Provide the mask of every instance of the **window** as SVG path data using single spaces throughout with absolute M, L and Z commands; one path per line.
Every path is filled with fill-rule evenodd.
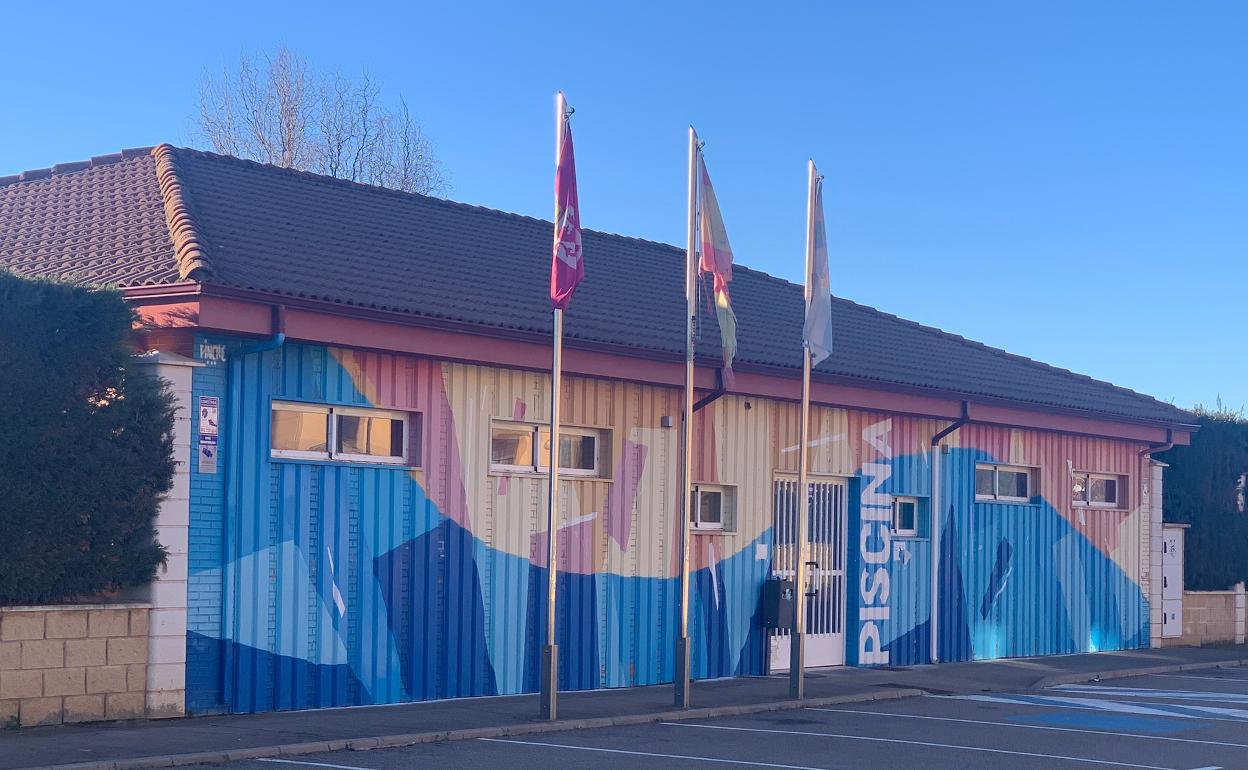
M 976 500 L 986 501 L 991 500 L 1009 502 L 1030 502 L 1038 470 L 1031 468 L 991 464 L 978 464 L 976 468 L 975 483 Z
M 345 407 L 274 401 L 271 410 L 271 456 L 281 458 L 315 459 L 420 466 L 421 416 L 417 413 L 408 413 L 372 408 Z
M 919 502 L 916 498 L 895 496 L 893 503 L 893 534 L 902 537 L 916 537 L 918 533 Z
M 1124 494 L 1127 478 L 1117 475 L 1076 472 L 1073 477 L 1072 488 L 1072 498 L 1075 505 L 1112 508 L 1124 507 L 1125 503 Z
M 532 424 L 499 421 L 491 425 L 491 445 L 490 468 L 493 473 L 544 473 L 549 469 L 550 435 L 549 428 Z M 600 469 L 604 466 L 601 448 L 604 431 L 566 426 L 560 429 L 559 468 L 561 474 L 589 476 L 602 476 Z
M 273 456 L 329 459 L 329 421 L 330 411 L 328 407 L 289 403 L 273 402 L 271 414 L 271 448 Z
M 711 485 L 695 485 L 691 493 L 690 519 L 692 529 L 699 531 L 736 531 L 736 491 L 734 487 Z
M 1236 508 L 1239 513 L 1244 513 L 1246 509 L 1246 488 L 1248 488 L 1248 474 L 1240 474 L 1237 479 L 1236 486 Z

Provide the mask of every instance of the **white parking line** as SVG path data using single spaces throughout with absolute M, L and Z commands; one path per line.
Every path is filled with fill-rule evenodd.
M 1164 674 L 1152 675 L 1152 676 L 1170 679 L 1202 680 L 1211 681 L 1243 683 L 1248 683 L 1248 677 L 1242 676 L 1227 676 L 1223 677 L 1211 676 L 1185 675 Z
M 254 761 L 263 762 L 285 764 L 300 765 L 327 768 L 332 768 L 338 770 L 376 770 L 372 768 L 368 768 L 316 762 L 271 758 L 258 758 Z
M 1142 701 L 1127 702 L 1083 697 L 1034 696 L 1024 694 L 1020 695 L 981 695 L 947 696 L 953 699 L 1016 705 L 1053 706 L 1139 715 L 1236 722 L 1242 723 L 1248 720 L 1248 710 L 1195 705 Z
M 1063 685 L 1050 689 L 1066 693 L 1077 694 L 1085 693 L 1102 696 L 1115 696 L 1137 698 L 1158 698 L 1182 700 L 1201 700 L 1239 704 L 1248 704 L 1248 694 L 1186 690 L 1179 690 L 1081 685 Z
M 751 761 L 727 759 L 689 755 L 683 755 L 571 745 L 547 743 L 542 742 L 491 738 L 480 738 L 476 740 L 488 742 L 594 752 L 668 759 L 678 759 L 744 766 L 776 768 L 783 770 L 827 770 L 823 768 Z
M 1077 733 L 1189 743 L 1228 747 L 1239 747 L 1248 748 L 1248 743 L 1236 743 L 1119 732 L 1036 725 L 986 720 L 978 720 L 871 711 L 808 707 L 809 711 L 880 716 L 997 726 L 1050 731 Z
M 664 725 L 691 728 L 749 732 L 818 737 L 952 749 L 956 750 L 1038 758 L 1108 766 L 1142 768 L 1149 770 L 1179 770 L 1179 769 L 1133 763 L 1129 763 L 1063 755 L 1036 753 L 1011 750 L 922 741 L 803 731 L 795 731 L 682 723 L 663 722 Z

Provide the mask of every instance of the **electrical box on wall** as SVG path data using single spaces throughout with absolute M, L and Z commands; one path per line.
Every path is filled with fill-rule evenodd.
M 763 596 L 763 617 L 765 627 L 770 629 L 787 630 L 791 629 L 794 615 L 795 594 L 793 580 L 773 577 L 764 583 Z

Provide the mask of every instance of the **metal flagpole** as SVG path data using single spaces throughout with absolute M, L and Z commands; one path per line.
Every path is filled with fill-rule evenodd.
M 808 470 L 808 447 L 811 359 L 808 341 L 804 339 L 802 349 L 803 364 L 800 414 L 798 490 L 799 497 L 798 518 L 795 529 L 796 557 L 794 587 L 794 617 L 791 635 L 790 668 L 790 697 L 794 699 L 804 698 L 804 649 L 807 596 L 808 516 L 809 505 Z M 815 241 L 814 234 L 816 188 L 819 179 L 812 159 L 808 164 L 808 202 L 806 244 L 805 301 L 807 314 L 811 305 Z
M 685 709 L 690 707 L 690 676 L 691 670 L 689 628 L 689 564 L 692 486 L 691 481 L 692 434 L 694 394 L 694 314 L 696 310 L 697 250 L 697 159 L 699 150 L 696 132 L 691 125 L 689 129 L 688 217 L 686 268 L 686 358 L 684 414 L 682 424 L 681 490 L 683 495 L 678 509 L 681 513 L 680 564 L 679 635 L 676 641 L 675 658 L 675 705 Z
M 557 697 L 558 651 L 556 640 L 557 521 L 559 512 L 558 483 L 560 429 L 561 373 L 561 354 L 563 330 L 563 310 L 556 307 L 553 312 L 549 473 L 547 524 L 548 543 L 547 554 L 546 641 L 543 651 L 541 665 L 541 718 L 551 720 L 557 719 Z M 567 117 L 566 101 L 563 92 L 558 92 L 556 99 L 556 168 L 559 162 Z M 556 202 L 556 229 L 558 226 L 558 202 Z

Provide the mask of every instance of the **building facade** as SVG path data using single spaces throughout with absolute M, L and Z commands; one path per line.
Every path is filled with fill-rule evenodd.
M 0 235 L 0 265 L 29 274 L 118 282 L 136 310 L 145 347 L 191 359 L 188 412 L 185 707 L 189 713 L 244 712 L 382 703 L 536 691 L 544 633 L 549 327 L 544 285 L 551 225 L 536 220 L 163 146 L 0 182 L 0 221 L 23 238 Z M 726 393 L 716 375 L 713 315 L 702 311 L 694 432 L 690 620 L 695 678 L 747 676 L 788 668 L 786 630 L 768 627 L 763 597 L 767 580 L 792 578 L 798 494 L 808 495 L 811 560 L 808 665 L 897 665 L 1147 647 L 1160 642 L 1160 470 L 1149 455 L 1189 435 L 1190 415 L 1149 398 L 835 299 L 836 354 L 814 374 L 809 489 L 797 490 L 801 289 L 755 271 L 739 270 L 733 289 L 742 333 L 736 385 Z M 670 683 L 678 615 L 683 315 L 680 249 L 618 236 L 586 233 L 588 276 L 569 314 L 563 395 L 557 618 L 562 690 Z
M 194 711 L 255 711 L 527 692 L 536 690 L 544 632 L 546 483 L 539 446 L 549 404 L 549 378 L 538 372 L 295 342 L 248 354 L 246 340 L 200 334 L 195 346 L 209 355 L 197 372 L 194 396 L 220 404 L 220 456 L 210 469 L 192 467 L 188 706 Z M 851 664 L 906 665 L 931 661 L 934 600 L 940 660 L 966 660 L 1148 647 L 1151 631 L 1147 594 L 1149 515 L 1140 473 L 1145 442 L 979 424 L 965 424 L 932 446 L 931 439 L 952 421 L 822 405 L 811 415 L 812 541 L 828 560 L 814 568 L 820 594 L 812 603 L 812 654 Z M 617 687 L 671 682 L 679 580 L 679 429 L 662 425 L 682 408 L 680 388 L 571 376 L 565 385 L 562 420 L 584 451 L 564 468 L 557 592 L 562 689 Z M 691 551 L 693 672 L 699 678 L 763 674 L 788 648 L 763 623 L 762 589 L 791 552 L 799 413 L 792 401 L 727 394 L 697 412 L 693 478 L 699 499 Z M 405 455 L 341 458 L 322 449 L 344 416 L 400 421 L 408 444 Z M 1074 480 L 1087 473 L 1115 491 L 1098 506 L 1074 499 Z M 316 425 L 295 451 L 282 430 L 284 413 Z M 933 527 L 943 533 L 933 595 Z

